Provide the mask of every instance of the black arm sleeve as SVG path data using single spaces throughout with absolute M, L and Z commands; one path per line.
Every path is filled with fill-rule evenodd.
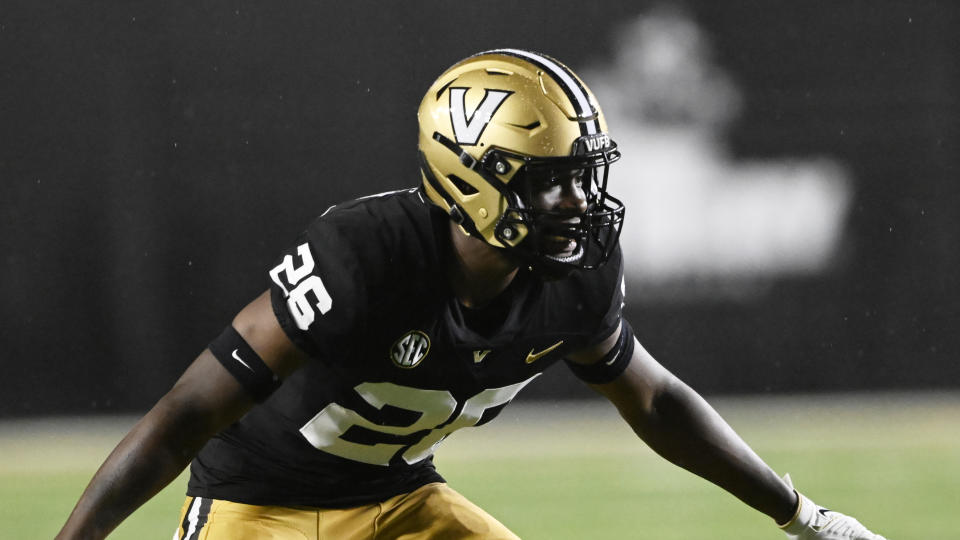
M 568 366 L 577 377 L 590 384 L 604 384 L 613 381 L 625 370 L 633 354 L 635 345 L 634 334 L 631 326 L 626 320 L 622 320 L 621 329 L 617 342 L 603 358 L 591 364 L 581 364 L 565 360 Z
M 271 395 L 281 384 L 279 379 L 242 337 L 232 326 L 227 326 L 223 332 L 210 343 L 208 347 L 215 357 L 241 384 L 249 393 L 256 402 L 261 402 Z

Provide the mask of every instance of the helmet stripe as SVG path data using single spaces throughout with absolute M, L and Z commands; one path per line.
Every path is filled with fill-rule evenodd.
M 549 73 L 552 77 L 564 91 L 577 111 L 579 119 L 585 118 L 594 114 L 590 106 L 589 98 L 584 87 L 569 69 L 550 58 L 536 53 L 519 49 L 497 49 L 480 54 L 504 54 L 525 59 Z M 585 135 L 600 133 L 599 115 L 595 120 L 589 123 L 581 121 L 581 133 Z

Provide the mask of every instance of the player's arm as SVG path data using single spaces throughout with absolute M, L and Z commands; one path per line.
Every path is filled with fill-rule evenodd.
M 749 447 L 702 397 L 657 362 L 633 337 L 623 338 L 634 340 L 632 344 L 620 345 L 619 350 L 630 357 L 616 360 L 626 363 L 626 367 L 612 382 L 589 385 L 614 404 L 624 419 L 639 437 L 664 458 L 720 486 L 756 509 L 783 523 L 790 519 L 797 505 L 797 495 Z M 606 363 L 605 356 L 615 351 L 622 332 L 633 334 L 621 327 L 604 341 L 595 346 L 570 356 L 571 362 L 596 368 Z
M 777 476 L 702 397 L 657 362 L 636 340 L 628 323 L 624 322 L 618 330 L 597 345 L 570 355 L 568 362 L 575 373 L 595 390 L 612 402 L 637 435 L 661 456 L 721 487 L 752 507 L 771 517 L 792 538 L 883 540 L 851 518 L 837 512 L 824 511 L 794 490 L 792 486 Z
M 90 482 L 57 538 L 62 539 L 98 539 L 106 536 L 129 515 L 178 476 L 208 439 L 238 419 L 254 405 L 255 401 L 249 387 L 243 384 L 221 364 L 210 350 L 206 349 L 198 356 L 172 388 L 132 429 L 111 453 Z M 303 354 L 291 343 L 279 325 L 272 311 L 269 293 L 264 293 L 243 309 L 232 322 L 232 326 L 272 373 L 282 379 L 301 365 L 304 360 Z

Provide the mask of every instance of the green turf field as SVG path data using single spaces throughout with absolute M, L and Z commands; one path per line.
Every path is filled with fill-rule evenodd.
M 513 404 L 491 425 L 459 432 L 441 446 L 435 462 L 451 484 L 527 539 L 779 539 L 784 537 L 771 523 L 720 490 L 661 460 L 635 439 L 610 406 L 600 402 L 570 404 Z M 819 503 L 849 512 L 892 540 L 960 538 L 960 394 L 880 394 L 871 396 L 714 399 L 712 403 L 777 472 L 790 472 L 798 487 Z M 0 424 L 0 539 L 52 539 L 95 468 L 135 419 L 125 418 L 92 419 L 8 420 Z M 183 476 L 123 524 L 110 538 L 167 540 L 172 534 L 186 485 Z

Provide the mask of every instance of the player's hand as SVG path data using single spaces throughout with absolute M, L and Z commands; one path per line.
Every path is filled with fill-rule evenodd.
M 793 540 L 886 540 L 885 538 L 870 531 L 857 520 L 844 514 L 821 507 L 805 496 L 797 492 L 799 499 L 799 506 L 797 514 L 788 524 L 781 526 L 787 537 Z M 789 475 L 785 475 L 784 480 L 793 488 Z

